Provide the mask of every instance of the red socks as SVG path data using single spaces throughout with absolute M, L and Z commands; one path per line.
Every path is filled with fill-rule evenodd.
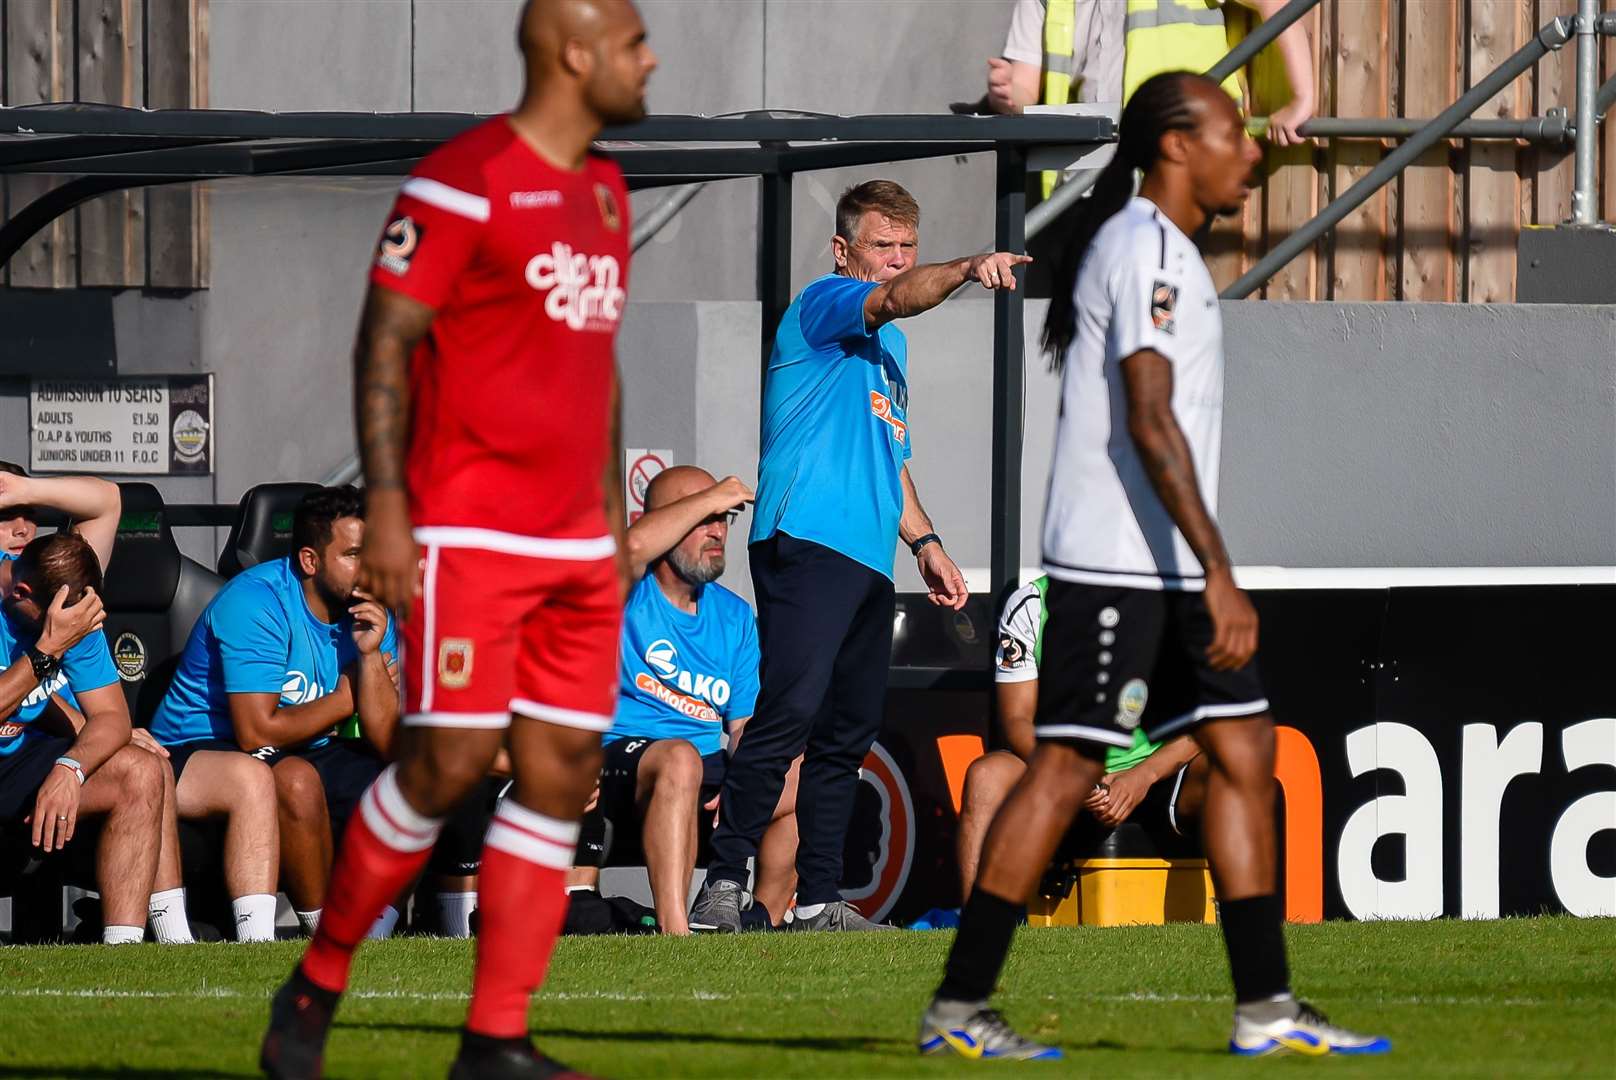
M 579 832 L 579 824 L 551 818 L 521 806 L 508 796 L 500 804 L 486 836 L 479 881 L 480 922 L 474 988 L 466 1026 L 470 1032 L 498 1038 L 526 1037 L 530 997 L 542 981 L 568 906 L 563 879 L 573 860 Z
M 390 905 L 423 868 L 442 828 L 444 820 L 424 817 L 407 804 L 397 783 L 395 766 L 389 766 L 365 793 L 345 832 L 319 925 L 300 965 L 305 975 L 319 987 L 339 993 L 346 988 L 353 952 L 386 906 Z

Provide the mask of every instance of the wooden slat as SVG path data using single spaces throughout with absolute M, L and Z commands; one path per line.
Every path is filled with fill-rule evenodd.
M 155 108 L 205 108 L 207 104 L 206 40 L 207 34 L 207 0 L 147 0 L 148 106 Z M 150 287 L 189 289 L 206 287 L 208 278 L 207 206 L 204 193 L 196 184 L 151 188 L 145 193 L 148 228 L 147 274 Z
M 1603 195 L 1601 219 L 1606 222 L 1616 222 L 1616 106 L 1606 113 L 1606 119 L 1601 128 L 1600 167 L 1600 181 Z M 1616 75 L 1616 39 L 1606 37 L 1602 51 L 1601 85 Z
M 1466 260 L 1464 299 L 1473 302 L 1512 302 L 1515 290 L 1516 244 L 1520 212 L 1520 188 L 1516 147 L 1509 143 L 1476 141 L 1467 148 L 1466 190 L 1464 231 Z M 1525 20 L 1530 10 L 1518 0 L 1469 0 L 1467 87 L 1481 80 L 1518 48 L 1525 35 Z M 1523 79 L 1517 79 L 1474 113 L 1477 118 L 1506 118 L 1524 116 L 1531 95 Z
M 74 99 L 73 31 L 73 0 L 6 0 L 6 102 L 15 105 Z M 73 214 L 58 219 L 23 247 L 7 264 L 7 282 L 14 287 L 64 288 L 76 284 L 76 233 Z M 44 177 L 18 176 L 7 178 L 9 212 L 14 213 L 59 183 Z
M 1444 144 L 1420 156 L 1398 180 L 1398 238 L 1400 271 L 1398 297 L 1405 300 L 1448 301 L 1457 297 L 1455 185 L 1447 148 Z M 1455 101 L 1460 67 L 1457 45 L 1462 21 L 1457 0 L 1421 1 L 1401 4 L 1399 116 L 1432 117 Z
M 77 57 L 80 101 L 133 106 L 144 104 L 139 81 L 140 13 L 137 0 L 79 0 Z M 84 286 L 141 287 L 145 282 L 144 196 L 138 192 L 115 192 L 79 207 L 79 281 Z
M 1328 41 L 1321 39 L 1321 55 L 1328 65 L 1323 73 L 1330 86 L 1334 116 L 1346 117 L 1379 117 L 1388 115 L 1390 101 L 1387 76 L 1388 29 L 1391 11 L 1387 0 L 1332 0 L 1325 15 L 1330 32 Z M 1388 219 L 1386 188 L 1382 190 L 1345 219 L 1332 233 L 1328 249 L 1328 298 L 1339 300 L 1386 300 L 1386 234 Z M 1384 151 L 1380 142 L 1364 140 L 1335 140 L 1327 147 L 1328 197 L 1334 200 L 1378 163 Z

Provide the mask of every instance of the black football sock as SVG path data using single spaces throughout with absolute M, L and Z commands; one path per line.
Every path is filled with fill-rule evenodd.
M 1237 1004 L 1265 1001 L 1289 995 L 1289 975 L 1283 931 L 1283 908 L 1278 894 L 1260 896 L 1220 902 L 1219 911 Z
M 1024 917 L 1025 907 L 976 888 L 962 911 L 960 925 L 945 967 L 945 977 L 935 996 L 940 1000 L 972 1002 L 985 1001 L 993 992 L 1017 927 Z

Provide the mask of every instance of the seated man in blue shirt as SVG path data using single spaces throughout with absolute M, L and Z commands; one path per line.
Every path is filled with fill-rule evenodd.
M 7 665 L 0 675 L 0 824 L 20 821 L 29 826 L 32 845 L 46 853 L 60 851 L 71 841 L 81 818 L 104 817 L 97 850 L 97 883 L 102 899 L 103 942 L 118 944 L 143 941 L 159 865 L 165 804 L 164 770 L 160 757 L 132 745 L 128 708 L 103 634 L 102 571 L 96 552 L 80 534 L 64 532 L 31 540 L 11 566 L 0 612 L 0 647 Z M 49 733 L 41 722 L 58 694 L 70 692 L 86 718 L 82 730 L 74 736 Z M 175 880 L 162 885 L 177 886 L 178 859 L 170 853 Z
M 646 492 L 646 513 L 627 530 L 628 553 L 636 583 L 626 604 L 622 634 L 620 698 L 612 730 L 606 735 L 599 801 L 601 813 L 612 822 L 617 844 L 640 833 L 659 926 L 666 934 L 688 934 L 687 895 L 697 854 L 700 810 L 714 811 L 727 760 L 721 739 L 727 729 L 731 753 L 752 711 L 758 690 L 760 656 L 755 619 L 747 602 L 715 582 L 725 569 L 725 545 L 732 516 L 753 494 L 733 476 L 719 483 L 698 467 L 680 466 L 655 476 Z M 794 772 L 779 802 L 759 860 L 757 897 L 775 920 L 782 916 L 794 888 Z
M 336 728 L 357 712 L 361 728 L 383 746 L 399 715 L 394 628 L 384 609 L 355 589 L 363 530 L 363 498 L 352 485 L 310 492 L 293 512 L 293 554 L 255 566 L 226 583 L 197 621 L 170 687 L 152 720 L 152 733 L 169 748 L 183 799 L 192 757 L 244 751 L 271 765 L 278 796 L 281 881 L 302 923 L 311 932 L 318 920 L 330 874 L 334 840 L 363 792 L 383 768 L 381 758 L 359 740 L 331 738 Z

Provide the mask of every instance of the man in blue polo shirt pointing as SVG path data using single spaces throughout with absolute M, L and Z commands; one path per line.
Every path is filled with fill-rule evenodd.
M 793 924 L 796 929 L 872 929 L 840 895 L 842 851 L 861 762 L 875 739 L 882 715 L 894 612 L 893 561 L 898 538 L 909 544 L 933 603 L 958 610 L 968 597 L 965 582 L 931 527 L 906 465 L 912 451 L 907 343 L 894 321 L 930 310 L 967 281 L 992 289 L 1015 289 L 1015 267 L 1030 260 L 1025 255 L 994 253 L 917 266 L 919 208 L 912 196 L 894 181 L 873 180 L 848 189 L 838 201 L 832 249 L 836 269 L 806 286 L 781 319 L 765 381 L 762 455 L 750 549 L 763 659 L 761 689 L 756 712 L 726 774 L 706 886 L 692 913 L 693 922 L 737 929 L 747 866 L 772 815 L 793 757 L 803 753 L 798 799 L 798 891 Z

